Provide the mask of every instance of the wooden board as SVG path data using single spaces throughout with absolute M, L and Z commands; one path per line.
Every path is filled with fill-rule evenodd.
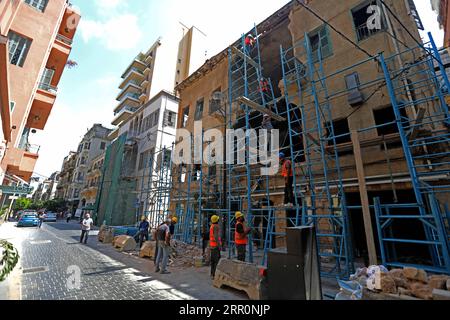
M 252 101 L 245 97 L 240 97 L 235 100 L 239 103 L 246 105 L 255 110 L 268 115 L 273 119 L 277 121 L 286 121 L 286 119 L 280 116 L 269 109 L 257 103 Z

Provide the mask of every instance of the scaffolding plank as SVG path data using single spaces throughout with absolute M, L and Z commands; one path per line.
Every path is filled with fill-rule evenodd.
M 232 49 L 232 53 L 237 55 L 241 57 L 242 59 L 246 59 L 248 62 L 249 63 L 255 67 L 255 68 L 259 69 L 259 65 L 251 58 L 247 55 L 243 53 L 243 52 L 234 46 L 232 46 L 231 49 Z
M 257 103 L 252 101 L 245 97 L 240 97 L 235 100 L 239 103 L 246 105 L 255 110 L 268 115 L 273 119 L 277 121 L 286 121 L 286 119 L 280 116 L 269 109 Z

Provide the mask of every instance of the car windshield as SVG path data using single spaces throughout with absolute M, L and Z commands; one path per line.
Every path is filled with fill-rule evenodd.
M 36 214 L 26 214 L 22 217 L 27 218 L 35 218 L 36 216 Z

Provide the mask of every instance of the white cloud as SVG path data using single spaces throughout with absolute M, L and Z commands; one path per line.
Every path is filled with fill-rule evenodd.
M 97 5 L 99 9 L 107 9 L 111 10 L 115 9 L 121 4 L 125 1 L 121 0 L 95 0 L 95 4 Z
M 93 40 L 97 40 L 108 49 L 114 51 L 130 49 L 136 48 L 142 38 L 142 32 L 139 26 L 137 16 L 130 14 L 124 14 L 122 15 L 115 15 L 104 22 L 92 20 L 81 20 L 79 28 L 83 40 L 87 43 Z

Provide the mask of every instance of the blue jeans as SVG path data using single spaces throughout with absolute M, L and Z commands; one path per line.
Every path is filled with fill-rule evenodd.
M 164 242 L 159 240 L 158 245 L 158 252 L 156 262 L 156 269 L 160 269 L 160 265 L 162 262 L 161 269 L 162 273 L 167 271 L 167 266 L 169 258 L 169 246 Z

